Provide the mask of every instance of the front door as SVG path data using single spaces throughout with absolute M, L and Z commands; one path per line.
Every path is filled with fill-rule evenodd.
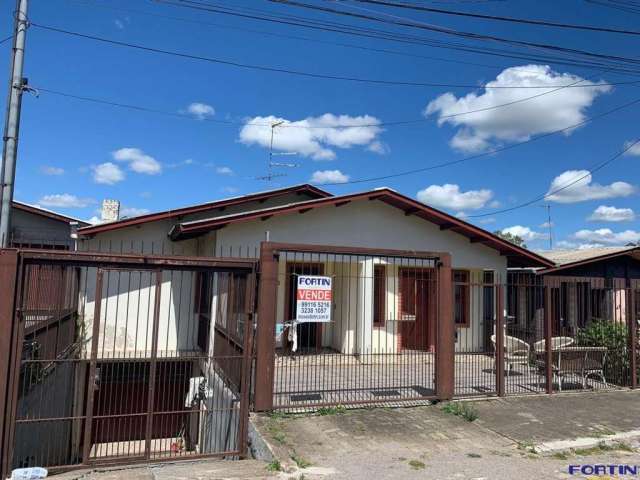
M 287 294 L 288 296 L 286 317 L 287 321 L 295 320 L 297 305 L 297 275 L 323 275 L 324 269 L 322 264 L 312 263 L 289 263 L 287 266 Z M 322 336 L 322 324 L 314 322 L 301 323 L 296 326 L 297 334 L 298 350 L 320 349 Z
M 432 350 L 435 339 L 435 321 L 432 308 L 435 304 L 435 296 L 437 291 L 435 287 L 435 277 L 433 269 L 415 268 L 400 268 L 399 273 L 399 320 L 401 340 L 401 347 L 405 349 L 422 350 Z

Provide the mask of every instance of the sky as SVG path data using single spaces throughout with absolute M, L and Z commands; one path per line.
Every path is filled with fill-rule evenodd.
M 553 242 L 555 248 L 583 248 L 640 242 L 640 144 L 621 152 L 639 138 L 638 103 L 607 113 L 640 98 L 636 75 L 618 69 L 512 58 L 319 30 L 246 18 L 247 13 L 290 15 L 474 46 L 482 49 L 509 48 L 532 55 L 541 49 L 513 48 L 500 43 L 462 39 L 442 33 L 361 20 L 260 0 L 197 0 L 198 4 L 233 6 L 243 17 L 212 12 L 146 0 L 31 0 L 24 75 L 38 94 L 27 93 L 23 99 L 15 199 L 96 222 L 103 198 L 120 200 L 123 215 L 131 216 L 295 184 L 310 182 L 338 195 L 386 186 L 492 231 L 501 230 L 520 235 L 533 250 L 549 248 L 546 204 L 551 206 Z M 482 34 L 637 59 L 639 36 L 529 25 L 398 9 L 351 1 L 304 0 L 310 4 Z M 550 1 L 422 1 L 415 4 L 461 11 L 632 30 L 637 30 L 639 15 L 580 0 Z M 315 76 L 260 70 L 142 50 L 53 31 L 43 26 L 194 56 L 309 73 Z M 280 176 L 267 181 L 271 124 L 281 122 L 274 130 L 274 161 L 297 166 L 272 168 Z M 2 39 L 11 34 L 13 1 L 2 2 Z M 137 110 L 72 98 L 68 95 L 142 107 Z M 8 66 L 11 41 L 0 45 Z M 382 80 L 378 83 L 326 78 L 339 77 Z M 592 174 L 588 170 L 617 156 Z

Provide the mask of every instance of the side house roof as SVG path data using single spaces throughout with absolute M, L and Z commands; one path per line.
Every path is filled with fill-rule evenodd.
M 320 198 L 331 197 L 330 193 L 308 184 L 303 184 L 290 187 L 245 195 L 174 209 L 128 218 L 113 222 L 89 226 L 78 230 L 78 234 L 84 236 L 91 235 L 156 221 L 205 211 L 215 209 L 223 209 L 230 206 L 237 205 L 254 201 L 265 201 L 269 199 L 289 194 L 306 194 L 313 197 Z
M 73 217 L 71 217 L 64 215 L 45 209 L 17 201 L 12 201 L 12 208 L 51 219 L 66 223 L 73 222 L 77 222 L 81 226 L 86 226 L 91 225 L 87 222 Z
M 577 250 L 560 250 L 541 252 L 539 253 L 556 264 L 552 267 L 540 270 L 536 273 L 543 274 L 553 273 L 583 265 L 602 261 L 621 256 L 630 256 L 640 260 L 640 246 L 629 246 L 625 247 L 606 247 Z
M 266 220 L 276 215 L 283 215 L 293 213 L 304 213 L 312 209 L 328 206 L 340 206 L 358 200 L 379 200 L 403 211 L 406 216 L 414 215 L 438 225 L 441 230 L 450 230 L 467 237 L 471 243 L 480 243 L 499 251 L 501 255 L 509 256 L 509 263 L 514 266 L 520 266 L 553 267 L 553 262 L 533 252 L 498 237 L 478 227 L 391 190 L 386 188 L 358 193 L 317 199 L 207 219 L 179 223 L 173 226 L 169 234 L 173 240 L 178 240 L 196 237 L 209 231 L 223 228 L 231 224 L 259 219 Z

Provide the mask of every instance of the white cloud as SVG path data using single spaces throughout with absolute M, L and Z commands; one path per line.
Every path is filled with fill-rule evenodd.
M 222 175 L 234 175 L 234 174 L 233 170 L 229 167 L 225 166 L 221 166 L 215 168 L 216 173 Z
M 115 25 L 118 29 L 123 30 L 125 27 L 124 22 L 121 20 L 117 19 L 113 21 Z
M 120 211 L 120 217 L 122 218 L 126 217 L 128 218 L 147 214 L 151 211 L 145 208 L 127 207 L 123 207 Z
M 627 230 L 619 232 L 614 232 L 608 228 L 594 230 L 584 229 L 575 232 L 572 236 L 572 238 L 581 242 L 584 244 L 592 244 L 598 246 L 623 246 L 629 243 L 636 243 L 640 242 L 640 232 L 632 230 Z
M 618 208 L 611 206 L 606 206 L 602 205 L 597 207 L 588 219 L 589 221 L 612 222 L 616 222 L 633 221 L 635 218 L 635 212 L 630 208 Z
M 632 195 L 635 191 L 635 187 L 625 182 L 620 181 L 614 182 L 609 185 L 601 185 L 596 183 L 592 183 L 592 175 L 586 170 L 568 170 L 554 178 L 549 188 L 546 198 L 551 201 L 562 203 L 572 203 L 584 201 L 620 197 L 626 197 Z M 556 191 L 564 187 L 562 191 Z
M 40 198 L 38 202 L 41 205 L 45 207 L 56 208 L 84 208 L 95 203 L 95 200 L 88 198 L 80 198 L 74 195 L 65 193 L 63 194 L 58 194 L 46 195 Z
M 96 225 L 104 222 L 103 221 L 103 220 L 97 216 L 96 217 L 95 215 L 90 218 L 86 220 L 86 222 L 92 225 Z
M 323 171 L 315 171 L 312 175 L 310 182 L 316 184 L 339 183 L 344 183 L 349 182 L 350 176 L 343 173 L 339 170 L 325 170 Z
M 530 241 L 548 238 L 548 235 L 538 232 L 534 231 L 530 228 L 525 226 L 517 225 L 513 225 L 515 226 L 508 227 L 501 230 L 502 234 L 509 234 L 517 236 L 521 238 L 526 241 Z
M 237 193 L 239 190 L 238 188 L 231 186 L 226 186 L 222 188 L 221 187 L 221 191 L 224 193 L 231 194 Z
M 192 115 L 199 120 L 203 120 L 211 117 L 215 115 L 215 110 L 213 106 L 203 103 L 199 102 L 194 102 L 187 106 L 186 112 Z
M 611 86 L 585 81 L 580 85 L 594 85 L 586 88 L 566 88 L 541 97 L 499 108 L 491 108 L 497 106 L 556 89 L 560 85 L 567 85 L 580 81 L 581 77 L 567 73 L 559 73 L 544 65 L 525 65 L 505 69 L 493 80 L 486 84 L 492 87 L 506 87 L 549 86 L 549 89 L 488 88 L 479 93 L 473 92 L 458 98 L 452 93 L 445 93 L 429 103 L 424 111 L 424 115 L 438 114 L 438 126 L 446 123 L 459 128 L 449 144 L 455 149 L 466 152 L 475 152 L 488 149 L 495 143 L 523 141 L 528 139 L 533 135 L 554 131 L 579 123 L 585 119 L 585 109 L 591 106 L 597 96 L 610 90 Z M 452 116 L 463 112 L 488 109 L 471 114 Z
M 540 226 L 540 228 L 545 228 L 547 229 L 554 226 L 554 223 L 552 222 L 550 222 L 546 221 L 548 222 L 543 222 Z
M 484 207 L 490 201 L 493 196 L 493 192 L 487 189 L 475 190 L 471 190 L 464 192 L 460 191 L 460 187 L 455 184 L 445 184 L 443 185 L 432 185 L 418 192 L 417 197 L 419 201 L 432 206 L 454 210 L 468 210 L 466 209 L 476 210 Z
M 43 166 L 40 168 L 40 172 L 45 175 L 54 176 L 58 176 L 62 175 L 66 172 L 63 168 L 52 166 Z
M 632 141 L 628 141 L 624 143 L 624 148 L 629 150 L 626 150 L 625 155 L 640 156 L 640 142 L 634 144 L 634 142 Z
M 154 175 L 161 173 L 163 167 L 156 159 L 151 156 L 146 154 L 141 150 L 137 148 L 128 148 L 122 148 L 113 152 L 113 158 L 118 161 L 124 162 L 128 162 L 129 168 L 135 172 L 143 174 Z
M 238 137 L 242 143 L 249 145 L 258 145 L 269 149 L 271 138 L 271 128 L 267 126 L 278 122 L 284 122 L 282 126 L 275 128 L 273 143 L 274 150 L 286 152 L 295 152 L 303 156 L 312 158 L 316 160 L 334 160 L 337 154 L 331 147 L 346 149 L 355 146 L 361 146 L 382 154 L 384 147 L 377 138 L 383 130 L 377 125 L 381 122 L 375 117 L 367 115 L 353 117 L 348 115 L 336 115 L 328 113 L 318 117 L 311 117 L 298 121 L 291 121 L 273 116 L 250 118 L 241 129 Z M 315 128 L 296 128 L 298 127 L 317 127 Z
M 125 176 L 124 173 L 119 166 L 111 162 L 107 162 L 93 167 L 93 180 L 97 183 L 101 184 L 112 185 L 124 180 Z

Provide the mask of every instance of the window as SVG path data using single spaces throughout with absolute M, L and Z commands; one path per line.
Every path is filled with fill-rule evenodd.
M 454 317 L 456 326 L 461 327 L 469 327 L 469 308 L 470 304 L 469 289 L 469 272 L 461 270 L 453 270 L 454 292 Z
M 386 299 L 386 268 L 382 265 L 374 265 L 374 319 L 373 324 L 377 327 L 385 327 Z

